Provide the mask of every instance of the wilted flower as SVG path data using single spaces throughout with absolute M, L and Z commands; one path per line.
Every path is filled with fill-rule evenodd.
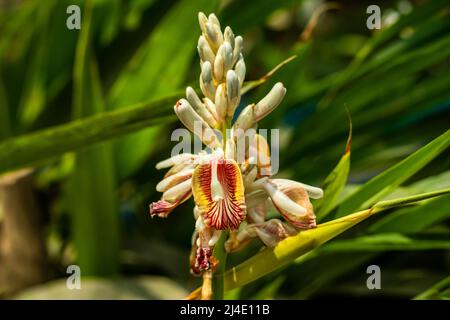
M 267 246 L 272 247 L 285 238 L 296 234 L 301 230 L 316 227 L 315 216 L 309 198 L 321 198 L 323 193 L 321 189 L 290 180 L 272 178 L 270 152 L 269 146 L 265 138 L 258 134 L 248 135 L 249 130 L 253 130 L 259 121 L 275 109 L 281 102 L 287 90 L 282 83 L 277 83 L 263 99 L 255 104 L 251 104 L 244 108 L 232 126 L 231 121 L 241 100 L 241 94 L 246 72 L 244 58 L 242 54 L 243 40 L 241 36 L 235 36 L 230 27 L 226 27 L 223 33 L 219 22 L 214 14 L 206 15 L 199 12 L 199 22 L 202 33 L 198 42 L 201 69 L 200 80 L 200 88 L 204 96 L 202 100 L 191 86 L 186 89 L 186 99 L 180 99 L 174 106 L 175 113 L 186 128 L 198 136 L 211 152 L 202 151 L 197 154 L 179 154 L 157 164 L 157 169 L 170 168 L 162 181 L 157 185 L 156 190 L 163 193 L 161 200 L 150 204 L 150 216 L 166 217 L 176 207 L 194 195 L 195 232 L 192 239 L 191 272 L 195 275 L 208 275 L 209 279 L 215 267 L 219 262 L 212 255 L 214 248 L 224 229 L 230 231 L 224 247 L 229 252 L 240 249 L 252 239 L 257 237 Z M 278 219 L 266 220 L 267 211 L 275 209 L 284 217 L 285 222 Z M 247 139 L 249 143 L 244 150 L 239 150 L 239 139 Z M 227 129 L 231 129 L 230 137 L 226 135 Z

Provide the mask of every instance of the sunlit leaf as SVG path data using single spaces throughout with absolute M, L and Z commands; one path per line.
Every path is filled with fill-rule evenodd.
M 293 261 L 299 257 L 328 241 L 362 221 L 377 213 L 389 208 L 400 206 L 445 194 L 450 192 L 450 188 L 430 193 L 376 203 L 372 208 L 357 212 L 319 225 L 315 228 L 300 232 L 296 235 L 288 238 L 282 241 L 274 248 L 267 248 L 240 264 L 227 271 L 224 276 L 225 290 L 229 290 L 244 285 L 257 279 Z
M 346 212 L 350 212 L 373 203 L 400 185 L 406 180 L 422 168 L 443 151 L 450 145 L 450 130 L 449 130 L 426 145 L 396 165 L 385 171 L 372 179 L 341 203 L 336 216 L 339 217 L 343 216 Z
M 325 216 L 333 210 L 337 204 L 337 201 L 340 196 L 343 189 L 346 183 L 347 179 L 350 170 L 350 166 L 351 144 L 352 136 L 351 121 L 350 123 L 350 131 L 346 146 L 345 153 L 341 158 L 337 165 L 330 174 L 326 178 L 322 187 L 324 191 L 324 197 L 318 200 L 314 203 L 315 211 L 316 216 L 318 221 L 322 220 Z

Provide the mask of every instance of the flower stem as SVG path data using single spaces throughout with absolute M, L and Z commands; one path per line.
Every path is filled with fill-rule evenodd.
M 227 254 L 224 245 L 228 235 L 228 231 L 223 231 L 214 249 L 213 255 L 218 261 L 218 266 L 214 274 L 213 281 L 212 289 L 213 293 L 213 299 L 218 300 L 223 300 L 224 296 L 224 274 L 226 270 L 226 264 Z

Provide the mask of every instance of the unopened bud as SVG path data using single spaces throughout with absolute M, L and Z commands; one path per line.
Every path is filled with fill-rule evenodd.
M 243 84 L 245 79 L 246 70 L 246 66 L 243 58 L 242 58 L 238 60 L 235 67 L 235 71 L 237 76 L 238 77 L 240 86 L 242 87 Z
M 207 124 L 213 128 L 217 128 L 219 127 L 219 123 L 217 121 L 202 102 L 192 87 L 187 87 L 186 90 L 186 96 L 188 101 L 196 112 L 200 115 L 199 116 L 205 120 Z
M 241 36 L 237 36 L 235 39 L 235 42 L 233 50 L 233 61 L 235 62 L 239 59 L 242 52 L 243 46 L 243 39 Z
M 254 109 L 254 118 L 257 123 L 259 121 L 271 112 L 280 104 L 286 93 L 286 89 L 281 82 L 277 82 L 273 87 L 269 93 L 260 101 L 256 105 Z
M 218 115 L 221 120 L 225 119 L 225 118 L 227 111 L 228 102 L 227 99 L 225 86 L 224 84 L 220 84 L 217 88 L 215 98 L 215 107 L 216 105 Z
M 208 61 L 212 64 L 214 63 L 215 57 L 215 56 L 208 43 L 203 35 L 202 34 L 199 38 L 197 47 L 198 51 L 201 61 Z
M 213 83 L 212 68 L 211 64 L 209 61 L 205 61 L 202 65 L 200 79 L 200 87 L 204 95 L 209 98 L 213 100 L 214 100 L 215 96 L 215 88 Z
M 229 42 L 231 46 L 233 50 L 234 48 L 235 42 L 235 38 L 234 34 L 232 30 L 229 26 L 227 26 L 224 31 L 224 41 Z
M 227 73 L 226 81 L 227 95 L 228 100 L 227 115 L 228 117 L 232 117 L 240 101 L 240 89 L 239 80 L 234 70 L 229 70 Z

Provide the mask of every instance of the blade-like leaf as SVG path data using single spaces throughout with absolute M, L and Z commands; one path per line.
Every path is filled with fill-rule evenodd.
M 431 288 L 420 294 L 415 297 L 414 300 L 420 300 L 437 299 L 444 298 L 442 299 L 448 300 L 450 295 L 449 290 L 450 292 L 450 276 L 448 276 L 448 277 L 439 282 Z M 440 296 L 446 292 L 446 297 L 442 297 Z
M 341 217 L 347 212 L 357 210 L 362 207 L 370 205 L 400 185 L 410 177 L 426 165 L 443 151 L 450 145 L 450 130 L 449 130 L 426 145 L 396 165 L 385 171 L 372 179 L 343 201 L 339 207 L 336 217 Z
M 319 252 L 380 252 L 396 250 L 402 251 L 409 250 L 431 250 L 435 249 L 439 250 L 450 250 L 450 241 L 447 239 L 435 240 L 417 239 L 406 236 L 399 233 L 382 233 L 374 235 L 345 240 L 336 241 L 319 248 Z
M 369 232 L 379 232 L 380 229 L 384 232 L 391 232 L 412 233 L 417 232 L 438 221 L 445 219 L 446 217 L 450 217 L 450 197 L 449 195 L 433 199 L 424 204 L 411 208 L 405 208 L 393 213 L 378 221 L 369 228 Z
M 68 198 L 69 210 L 72 215 L 72 228 L 78 264 L 83 271 L 83 275 L 96 276 L 110 276 L 116 274 L 118 270 L 119 232 L 118 227 L 118 203 L 116 199 L 114 167 L 111 144 L 105 143 L 91 147 L 76 154 L 76 159 L 73 173 L 69 180 L 65 194 Z M 83 27 L 80 33 L 76 53 L 74 72 L 74 117 L 79 118 L 89 115 L 102 112 L 105 108 L 101 88 L 97 66 L 90 50 L 90 30 L 92 15 L 92 1 L 86 1 L 83 20 Z
M 392 200 L 375 204 L 372 208 L 361 211 L 318 225 L 317 228 L 300 232 L 296 235 L 285 239 L 273 248 L 266 248 L 251 258 L 227 271 L 224 276 L 225 290 L 230 290 L 236 287 L 244 285 L 253 281 L 293 261 L 302 255 L 316 248 L 362 221 L 375 214 L 393 206 L 400 206 L 429 198 L 438 196 L 450 192 L 450 188 L 430 193 L 417 195 L 410 197 Z
M 164 98 L 152 101 L 121 110 L 106 112 L 70 122 L 70 123 L 53 127 L 32 133 L 8 139 L 0 143 L 0 173 L 19 168 L 39 164 L 45 160 L 62 154 L 66 152 L 78 150 L 88 146 L 130 133 L 154 125 L 173 121 L 177 118 L 173 115 L 172 103 L 183 93 L 177 93 Z
M 351 144 L 352 138 L 352 126 L 350 120 L 350 130 L 348 138 L 344 155 L 341 158 L 337 165 L 330 174 L 326 178 L 322 187 L 324 191 L 324 197 L 314 203 L 316 217 L 319 222 L 321 220 L 335 208 L 338 199 L 345 185 L 350 169 Z

